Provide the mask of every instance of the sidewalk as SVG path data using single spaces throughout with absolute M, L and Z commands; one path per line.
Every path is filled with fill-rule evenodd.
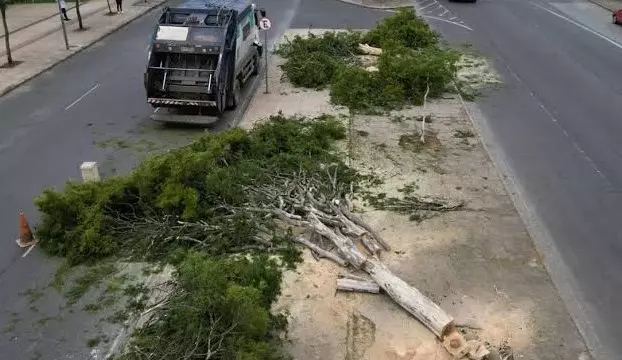
M 622 9 L 622 0 L 588 0 L 591 2 L 603 8 L 613 12 L 617 10 Z
M 35 4 L 29 5 L 27 10 L 24 6 L 17 9 L 20 12 L 10 12 L 10 19 L 13 19 L 12 25 L 17 29 L 13 30 L 9 26 L 9 37 L 12 53 L 23 47 L 51 34 L 62 31 L 60 17 L 49 4 Z M 88 27 L 88 21 L 91 16 L 99 12 L 107 12 L 107 5 L 106 0 L 93 0 L 81 5 L 80 9 L 85 27 Z M 67 11 L 71 21 L 65 22 L 68 33 L 69 35 L 70 30 L 78 27 L 78 22 L 75 10 L 70 10 Z M 0 56 L 6 56 L 6 50 L 3 46 L 0 50 Z M 2 37 L 5 35 L 3 30 Z
M 55 16 L 59 17 L 56 3 L 38 3 L 36 4 L 12 4 L 7 7 L 7 24 L 9 29 L 9 33 L 12 34 L 26 27 L 32 26 L 37 23 Z M 0 26 L 0 38 L 4 38 L 4 28 Z M 69 9 L 73 9 L 75 5 L 73 1 L 68 4 Z
M 9 26 L 10 41 L 13 59 L 18 64 L 11 68 L 1 67 L 7 63 L 5 46 L 0 46 L 0 97 L 25 82 L 92 44 L 126 24 L 137 18 L 166 1 L 160 0 L 135 1 L 126 5 L 123 14 L 108 15 L 108 5 L 106 0 L 90 0 L 80 6 L 85 31 L 77 31 L 78 23 L 75 10 L 71 9 L 67 12 L 72 21 L 66 22 L 67 34 L 70 46 L 69 50 L 65 49 L 59 17 L 55 13 L 49 14 L 54 5 L 46 4 L 11 6 L 7 12 L 14 11 L 14 20 Z

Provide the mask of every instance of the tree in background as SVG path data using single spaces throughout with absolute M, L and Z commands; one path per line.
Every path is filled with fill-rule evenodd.
M 78 18 L 79 28 L 79 30 L 84 30 L 84 28 L 81 16 L 80 9 L 80 0 L 76 0 L 75 2 L 76 6 L 76 14 Z M 3 0 L 0 0 L 1 1 Z
M 9 36 L 9 32 L 8 25 L 6 19 L 6 10 L 8 3 L 9 5 L 10 0 L 0 0 L 0 12 L 2 17 L 2 21 L 4 29 L 5 35 L 5 41 L 7 57 L 8 64 L 9 66 L 13 65 L 13 61 L 10 48 Z

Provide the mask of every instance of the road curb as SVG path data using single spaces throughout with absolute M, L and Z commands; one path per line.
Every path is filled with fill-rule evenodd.
M 2 97 L 24 84 L 65 61 L 87 49 L 96 44 L 106 37 L 112 34 L 126 26 L 141 18 L 169 0 L 161 0 L 156 3 L 148 7 L 146 11 L 113 29 L 102 34 L 89 44 L 69 54 L 64 58 L 45 67 L 31 76 L 29 76 L 12 85 L 3 90 L 0 90 L 0 97 Z
M 613 9 L 596 0 L 587 0 L 594 4 L 604 9 L 612 12 L 612 13 L 618 10 L 618 9 L 613 8 Z M 622 4 L 621 3 L 620 8 L 622 8 Z
M 413 6 L 412 4 L 408 5 L 399 5 L 395 6 L 383 5 L 371 5 L 363 4 L 361 0 L 337 0 L 337 1 L 351 5 L 353 5 L 376 10 L 393 10 L 405 8 L 412 8 Z

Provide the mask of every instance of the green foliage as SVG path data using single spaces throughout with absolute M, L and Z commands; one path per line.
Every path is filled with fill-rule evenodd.
M 321 88 L 330 84 L 334 73 L 339 64 L 347 62 L 356 54 L 359 41 L 361 37 L 360 33 L 354 32 L 328 32 L 319 37 L 309 32 L 307 39 L 297 35 L 294 39 L 283 44 L 277 50 L 277 54 L 288 59 L 281 67 L 287 75 L 290 82 L 296 86 L 311 88 Z
M 113 275 L 113 260 L 121 258 L 125 261 L 151 260 L 176 266 L 175 287 L 164 307 L 154 310 L 155 317 L 133 335 L 131 347 L 120 358 L 128 360 L 148 358 L 171 359 L 206 357 L 210 350 L 214 353 L 210 359 L 282 359 L 275 334 L 286 326 L 283 316 L 272 316 L 268 310 L 280 292 L 282 266 L 268 256 L 277 253 L 279 262 L 291 267 L 300 257 L 291 240 L 292 234 L 281 229 L 255 207 L 274 203 L 274 196 L 257 190 L 300 180 L 302 174 L 317 181 L 317 195 L 334 196 L 333 178 L 339 179 L 339 186 L 352 185 L 355 191 L 365 178 L 346 166 L 339 156 L 335 142 L 346 137 L 346 129 L 340 120 L 327 116 L 310 119 L 285 117 L 279 114 L 248 132 L 238 129 L 204 136 L 188 146 L 148 158 L 129 175 L 105 180 L 100 183 L 70 183 L 61 191 L 47 190 L 35 200 L 42 216 L 37 232 L 42 248 L 50 254 L 63 257 L 65 261 L 53 279 L 54 286 L 60 288 L 65 282 L 70 267 L 80 263 L 92 265 L 74 278 L 72 286 L 65 292 L 72 305 L 96 283 L 106 282 L 102 295 L 95 303 L 82 305 L 86 311 L 95 312 L 117 300 L 131 298 L 126 309 L 117 311 L 107 319 L 116 322 L 124 321 L 144 308 L 148 293 L 143 286 L 123 286 L 121 279 Z
M 392 83 L 385 81 L 379 73 L 369 72 L 359 67 L 353 66 L 343 66 L 336 73 L 330 94 L 333 102 L 338 104 L 345 105 L 354 110 L 372 110 L 379 107 L 384 108 L 398 108 L 403 104 L 404 94 L 403 88 L 398 84 Z
M 428 97 L 432 98 L 440 96 L 455 77 L 456 70 L 455 63 L 459 58 L 459 54 L 453 51 L 430 47 L 415 51 L 401 46 L 396 46 L 385 50 L 379 60 L 378 65 L 380 76 L 384 81 L 402 89 L 403 93 L 403 99 L 412 103 L 419 105 L 423 103 L 424 95 L 429 85 L 429 92 Z
M 116 255 L 128 255 L 150 260 L 174 261 L 177 248 L 196 248 L 214 255 L 238 252 L 242 247 L 255 244 L 259 224 L 265 225 L 261 214 L 234 210 L 259 199 L 247 188 L 273 182 L 274 176 L 291 176 L 302 171 L 317 175 L 330 185 L 324 164 L 340 164 L 338 178 L 346 183 L 356 183 L 359 179 L 355 172 L 343 165 L 334 150 L 334 141 L 346 137 L 345 127 L 332 117 L 322 117 L 314 120 L 302 119 L 289 119 L 278 115 L 247 133 L 239 129 L 207 135 L 188 146 L 150 158 L 128 176 L 110 179 L 99 183 L 69 183 L 63 191 L 47 190 L 35 200 L 43 216 L 37 231 L 43 249 L 53 255 L 65 257 L 72 265 Z M 279 236 L 275 231 L 272 239 L 275 246 L 291 244 L 290 240 Z M 293 252 L 286 249 L 289 259 L 293 259 Z
M 438 43 L 439 35 L 435 32 L 423 21 L 417 17 L 414 10 L 410 9 L 400 9 L 399 11 L 380 22 L 377 27 L 366 33 L 362 41 L 376 47 L 384 48 L 391 43 L 397 42 L 402 46 L 414 49 L 419 49 L 429 47 L 435 47 Z
M 157 320 L 137 331 L 133 337 L 129 352 L 123 354 L 120 358 L 126 360 L 143 359 L 145 354 L 149 354 L 151 358 L 176 360 L 185 357 L 194 358 L 202 354 L 214 353 L 211 359 L 282 359 L 278 346 L 271 335 L 272 330 L 283 330 L 284 325 L 280 318 L 273 317 L 269 311 L 270 305 L 278 296 L 280 289 L 281 272 L 277 264 L 266 256 L 257 256 L 252 259 L 224 259 L 216 260 L 192 251 L 178 267 L 177 280 L 178 288 L 170 298 L 166 310 L 161 310 Z
M 0 10 L 1 10 L 5 11 L 8 5 L 9 5 L 15 2 L 12 0 L 0 0 Z
M 310 34 L 308 38 L 296 37 L 281 47 L 277 53 L 287 59 L 282 67 L 289 80 L 296 86 L 312 88 L 321 88 L 331 84 L 331 101 L 336 104 L 348 106 L 351 110 L 375 112 L 380 109 L 388 110 L 401 108 L 405 103 L 419 105 L 423 103 L 424 95 L 429 87 L 429 97 L 439 97 L 455 79 L 456 66 L 459 56 L 457 52 L 440 48 L 438 44 L 439 37 L 425 22 L 418 18 L 412 10 L 403 9 L 386 18 L 375 28 L 363 35 L 353 32 L 337 33 L 329 32 L 321 36 Z M 376 72 L 367 71 L 361 67 L 361 61 L 355 56 L 358 51 L 358 43 L 366 43 L 382 48 L 383 52 L 378 60 Z

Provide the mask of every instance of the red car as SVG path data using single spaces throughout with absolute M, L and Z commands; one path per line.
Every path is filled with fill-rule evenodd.
M 622 24 L 622 9 L 619 9 L 613 13 L 612 19 L 614 24 Z

